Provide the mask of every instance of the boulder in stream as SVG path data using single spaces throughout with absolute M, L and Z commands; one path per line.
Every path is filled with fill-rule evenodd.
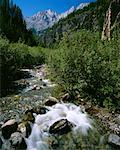
M 42 106 L 38 106 L 34 108 L 33 107 L 33 112 L 37 114 L 45 114 L 49 111 L 48 110 L 46 107 Z
M 61 134 L 59 135 L 65 134 L 71 131 L 72 127 L 73 127 L 72 123 L 71 123 L 66 119 L 62 119 L 58 121 L 54 123 L 54 124 L 50 126 L 49 133 L 54 134 Z
M 108 138 L 108 143 L 112 145 L 120 148 L 120 137 L 118 135 L 114 134 L 110 134 Z
M 42 103 L 46 106 L 52 106 L 59 102 L 56 98 L 50 96 L 51 97 L 47 97 L 49 98 L 47 99 Z
M 1 128 L 2 132 L 2 137 L 3 135 L 4 139 L 9 139 L 12 133 L 16 132 L 18 127 L 18 125 L 15 119 L 11 119 L 13 120 L 10 120 L 4 123 Z
M 23 122 L 19 124 L 18 127 L 18 131 L 21 132 L 24 137 L 28 138 L 31 133 L 32 129 L 31 130 L 31 126 L 29 122 Z
M 22 119 L 24 123 L 25 122 L 29 122 L 27 121 L 34 123 L 35 122 L 35 118 L 32 111 L 28 110 L 27 110 L 24 115 Z
M 16 149 L 22 150 L 27 148 L 27 146 L 25 142 L 25 140 L 20 132 L 16 132 L 12 134 L 11 135 L 10 140 L 11 146 L 15 148 Z

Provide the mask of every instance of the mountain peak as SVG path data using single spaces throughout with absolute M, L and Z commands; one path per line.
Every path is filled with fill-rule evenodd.
M 51 26 L 62 18 L 65 18 L 66 17 L 71 13 L 76 10 L 81 9 L 85 6 L 89 4 L 87 3 L 82 3 L 77 7 L 75 9 L 75 6 L 73 6 L 68 10 L 63 13 L 59 14 L 58 14 L 52 10 L 50 9 L 42 11 L 40 11 L 32 16 L 33 17 L 27 17 L 25 18 L 28 30 L 29 29 L 33 28 L 37 31 L 41 31 L 49 27 L 51 27 Z
M 89 5 L 89 3 L 81 3 L 81 4 L 77 6 L 76 10 L 81 9 L 85 8 L 84 7 Z

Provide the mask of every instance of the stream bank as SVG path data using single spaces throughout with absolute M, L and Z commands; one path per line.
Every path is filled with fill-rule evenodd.
M 61 115 L 67 114 L 65 105 L 55 98 L 51 97 L 51 94 L 53 89 L 55 85 L 50 82 L 49 79 L 45 79 L 46 75 L 46 72 L 45 65 L 41 65 L 43 66 L 38 66 L 33 69 L 26 69 L 22 71 L 28 71 L 31 75 L 32 77 L 27 79 L 16 81 L 17 82 L 21 84 L 25 84 L 26 88 L 22 90 L 20 90 L 18 95 L 15 95 L 3 98 L 1 100 L 0 109 L 1 107 L 0 114 L 0 123 L 2 127 L 6 121 L 11 119 L 15 119 L 15 121 L 19 124 L 24 121 L 25 122 L 30 122 L 31 128 L 33 128 L 36 117 L 31 114 L 32 118 L 30 121 L 30 116 L 26 119 L 25 120 L 26 112 L 27 110 L 28 114 L 30 110 L 37 110 L 38 106 L 41 106 L 48 109 L 48 113 L 49 112 L 54 108 L 55 110 L 56 106 L 56 102 L 62 107 L 60 108 L 65 108 L 65 112 Z M 105 136 L 104 138 L 105 133 L 102 128 L 98 125 L 94 119 L 85 113 L 81 106 L 72 106 L 73 109 L 74 107 L 74 111 L 77 110 L 77 112 L 86 116 L 82 122 L 81 120 L 81 124 L 83 123 L 85 119 L 89 119 L 94 121 L 88 123 L 88 125 L 92 125 L 92 130 L 91 128 L 88 132 L 86 136 L 80 132 L 77 134 L 74 132 L 69 132 L 65 134 L 54 134 L 49 134 L 44 142 L 42 141 L 42 145 L 37 149 L 35 146 L 35 150 L 40 150 L 40 148 L 41 147 L 42 150 L 45 149 L 45 150 L 50 149 L 56 149 L 60 150 L 64 149 L 66 150 L 79 149 L 83 150 L 86 149 L 87 150 L 92 149 L 90 150 L 97 149 L 101 149 L 105 150 L 110 149 L 112 150 L 117 148 L 116 147 L 108 145 L 108 141 L 106 141 Z M 9 150 L 10 149 L 14 149 L 12 150 L 16 149 L 10 145 L 9 140 L 8 140 L 3 144 L 2 149 L 4 150 L 5 148 Z M 49 108 L 44 105 L 46 105 L 46 101 L 50 103 L 54 101 Z M 63 125 L 61 122 L 60 124 L 65 127 L 66 123 L 67 124 L 65 120 L 63 120 Z M 68 113 L 71 110 L 67 109 Z M 69 104 L 69 109 L 71 105 L 72 104 Z M 91 110 L 89 113 L 92 112 Z M 41 123 L 45 123 L 45 120 L 44 122 Z M 36 134 L 35 137 L 36 139 Z

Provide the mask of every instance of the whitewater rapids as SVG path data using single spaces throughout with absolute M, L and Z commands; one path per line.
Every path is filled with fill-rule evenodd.
M 78 106 L 75 105 L 71 103 L 57 103 L 57 104 L 51 107 L 47 107 L 48 111 L 46 114 L 38 115 L 34 114 L 35 116 L 35 122 L 32 128 L 32 130 L 31 134 L 27 140 L 26 138 L 27 146 L 27 150 L 48 150 L 49 148 L 49 143 L 50 135 L 49 130 L 50 126 L 54 124 L 56 122 L 62 119 L 66 119 L 73 124 L 72 132 L 77 133 L 84 134 L 82 135 L 87 135 L 88 130 L 91 129 L 92 129 L 92 123 L 91 119 L 87 116 L 86 112 Z

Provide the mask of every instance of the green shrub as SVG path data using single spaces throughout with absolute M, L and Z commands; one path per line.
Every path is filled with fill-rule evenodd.
M 19 77 L 16 77 L 18 72 L 21 68 L 30 68 L 34 66 L 32 65 L 36 65 L 44 63 L 45 59 L 43 49 L 38 47 L 30 47 L 22 43 L 9 43 L 9 41 L 0 37 L 0 72 L 1 72 L 0 77 L 0 82 L 1 87 L 0 92 L 1 93 L 0 96 L 6 95 L 10 89 L 11 88 L 10 86 L 12 82 L 13 81 Z
M 107 107 L 117 106 L 119 109 L 120 103 L 119 104 L 120 94 L 120 43 L 120 39 L 112 40 L 109 42 L 104 42 L 100 41 L 99 34 L 97 33 L 92 33 L 88 31 L 83 30 L 83 31 L 69 35 L 66 34 L 63 39 L 60 43 L 59 48 L 55 50 L 51 50 L 49 53 L 48 60 L 48 64 L 51 69 L 54 73 L 53 73 L 55 78 L 57 79 L 58 83 L 63 84 L 65 90 L 70 93 L 73 97 L 79 92 L 82 96 L 88 96 L 97 103 L 102 106 L 104 105 L 109 106 Z M 107 105 L 106 104 L 107 101 Z

